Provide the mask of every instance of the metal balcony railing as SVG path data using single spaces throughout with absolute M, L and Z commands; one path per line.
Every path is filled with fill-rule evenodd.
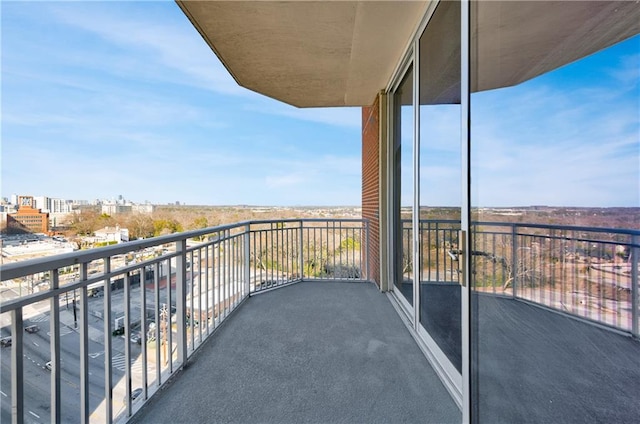
M 203 342 L 239 304 L 251 294 L 303 280 L 343 280 L 366 281 L 368 273 L 365 251 L 368 235 L 367 222 L 359 219 L 307 219 L 300 220 L 253 221 L 186 232 L 112 246 L 5 265 L 0 269 L 2 281 L 17 284 L 30 294 L 2 303 L 0 309 L 3 331 L 10 325 L 10 334 L 2 334 L 2 349 L 12 350 L 10 356 L 3 353 L 2 365 L 11 371 L 2 375 L 2 421 L 24 422 L 26 417 L 61 422 L 124 421 L 182 367 Z M 51 417 L 43 417 L 37 407 L 43 404 Z
M 640 317 L 638 268 L 640 260 L 640 230 L 491 222 L 472 222 L 472 242 L 471 257 L 472 289 L 477 292 L 511 297 L 575 316 L 640 337 Z M 420 251 L 418 277 L 421 283 L 458 283 L 456 256 L 458 248 L 458 232 L 461 222 L 453 220 L 420 220 Z M 403 279 L 412 280 L 414 262 L 411 252 L 412 225 L 410 221 L 403 221 Z
M 2 282 L 18 285 L 27 295 L 3 303 L 0 307 L 3 370 L 0 387 L 2 421 L 24 422 L 26 417 L 55 422 L 110 422 L 127 419 L 189 360 L 188 359 L 248 295 L 303 280 L 366 280 L 369 274 L 366 254 L 368 222 L 356 219 L 320 220 L 251 221 L 165 236 L 97 249 L 4 265 L 0 269 Z M 640 249 L 640 230 L 628 230 L 486 222 L 472 222 L 472 289 L 479 293 L 519 299 L 638 336 L 638 264 Z M 421 283 L 457 283 L 458 221 L 420 221 L 420 252 L 418 275 Z M 414 260 L 404 247 L 404 275 L 413 276 Z M 403 239 L 412 234 L 410 223 L 404 223 Z

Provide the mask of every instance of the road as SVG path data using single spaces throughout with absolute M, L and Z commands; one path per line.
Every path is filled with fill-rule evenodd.
M 40 330 L 35 333 L 24 333 L 23 353 L 24 357 L 24 393 L 25 421 L 33 423 L 50 422 L 51 377 L 52 373 L 44 367 L 51 357 L 49 301 L 45 301 L 26 309 L 24 326 L 37 325 Z M 61 384 L 62 422 L 69 423 L 80 422 L 80 334 L 74 326 L 72 303 L 68 307 L 63 299 L 60 303 L 60 332 Z M 89 313 L 89 377 L 90 411 L 104 417 L 104 394 L 105 354 L 103 338 L 103 320 Z M 113 408 L 114 416 L 125 407 L 123 400 L 125 393 L 124 379 L 126 366 L 125 351 L 125 340 L 123 336 L 111 337 L 112 349 Z M 2 347 L 0 353 L 0 422 L 11 422 L 11 347 Z M 131 342 L 132 374 L 132 389 L 142 385 L 141 346 Z M 115 307 L 114 317 L 122 310 L 124 303 L 124 290 L 113 291 L 112 303 Z M 10 318 L 7 313 L 0 317 L 0 332 L 3 338 L 10 335 Z M 149 348 L 147 371 L 151 382 L 155 375 L 155 351 Z M 102 310 L 103 298 L 89 298 L 89 311 Z M 3 301 L 16 297 L 18 293 L 10 289 L 4 289 L 0 295 Z M 140 289 L 132 290 L 132 304 L 140 297 Z M 147 293 L 147 307 L 153 307 L 153 293 Z M 137 314 L 132 316 L 140 316 L 138 303 Z M 162 298 L 166 299 L 166 293 L 162 293 Z M 131 310 L 137 310 L 135 304 Z
M 51 372 L 44 366 L 51 359 L 50 330 L 50 301 L 46 300 L 27 307 L 23 310 L 24 326 L 37 325 L 40 330 L 35 333 L 24 333 L 23 351 L 24 355 L 24 392 L 25 422 L 32 423 L 51 422 Z M 71 298 L 60 298 L 60 338 L 62 423 L 80 423 L 80 337 L 76 324 L 79 314 L 74 319 L 73 302 Z M 105 379 L 104 323 L 103 319 L 104 297 L 88 298 L 89 322 L 89 374 L 90 412 L 93 420 L 104 421 L 105 395 L 104 383 Z M 125 410 L 125 372 L 126 368 L 125 347 L 126 341 L 123 336 L 110 336 L 112 345 L 113 417 Z M 0 422 L 11 422 L 11 347 L 2 347 L 0 351 Z M 141 320 L 141 289 L 145 290 L 146 298 L 145 310 L 152 311 L 156 309 L 153 284 L 131 288 L 130 302 L 132 322 Z M 142 363 L 141 358 L 142 346 L 130 342 L 132 369 L 131 390 L 142 386 Z M 112 319 L 123 316 L 125 307 L 124 290 L 112 290 L 111 303 Z M 148 384 L 152 385 L 156 375 L 156 342 L 147 345 L 147 366 Z M 159 290 L 161 304 L 171 303 L 175 305 L 175 288 L 171 288 L 170 299 L 167 284 Z M 10 336 L 10 314 L 3 314 L 0 318 L 0 337 Z M 6 301 L 20 296 L 17 287 L 0 289 L 0 301 Z M 214 278 L 213 268 L 209 274 L 209 289 L 217 292 L 216 296 L 227 293 L 218 289 L 219 278 Z M 194 279 L 202 284 L 201 275 L 194 273 Z M 197 284 L 193 289 L 196 294 L 200 291 Z M 192 288 L 188 287 L 187 291 L 189 298 Z M 220 275 L 226 275 L 225 266 Z M 174 333 L 174 342 L 178 338 Z

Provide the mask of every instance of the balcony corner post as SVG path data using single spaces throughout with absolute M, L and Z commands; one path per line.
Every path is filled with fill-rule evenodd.
M 631 285 L 632 307 L 632 334 L 636 337 L 640 337 L 640 312 L 639 295 L 638 291 L 640 290 L 639 272 L 640 250 L 640 235 L 632 235 L 632 244 L 630 253 L 631 267 Z
M 180 254 L 176 258 L 176 305 L 177 343 L 178 362 L 182 368 L 186 365 L 187 355 L 186 313 L 186 293 L 187 275 L 186 268 L 187 252 L 186 239 L 181 239 L 176 242 L 176 252 Z
M 370 226 L 369 227 L 369 222 L 366 218 L 363 223 L 365 230 L 365 245 L 364 249 L 365 255 L 365 264 L 366 280 L 370 280 L 370 258 L 371 254 L 370 247 L 369 230 Z
M 244 293 L 242 293 L 242 299 L 250 295 L 251 288 L 250 284 L 251 280 L 251 259 L 250 254 L 251 250 L 250 245 L 251 225 L 246 223 L 245 227 L 244 242 Z

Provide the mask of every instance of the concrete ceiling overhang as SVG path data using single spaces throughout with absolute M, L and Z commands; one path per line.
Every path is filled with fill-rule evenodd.
M 372 104 L 377 92 L 385 87 L 427 6 L 429 1 L 193 1 L 177 0 L 178 4 L 239 85 L 268 96 L 299 107 L 359 106 Z
M 471 90 L 475 92 L 515 85 L 580 59 L 640 33 L 640 4 L 636 1 L 566 1 L 547 1 L 490 1 L 472 2 L 472 35 L 471 46 L 477 49 L 471 56 L 479 58 L 472 63 Z
M 178 4 L 240 86 L 299 107 L 362 106 L 371 104 L 378 92 L 386 87 L 430 1 L 200 1 L 177 0 Z M 480 59 L 472 64 L 472 91 L 480 91 L 515 85 L 572 62 L 640 33 L 640 5 L 634 1 L 492 1 L 472 2 L 472 56 Z M 421 103 L 459 103 L 459 78 L 441 78 L 434 92 L 440 92 L 439 97 L 421 99 Z M 459 39 L 459 25 L 455 22 L 439 31 L 439 37 L 445 39 Z M 454 63 L 447 62 L 441 72 L 460 68 L 459 49 Z M 436 62 L 429 66 L 440 67 Z

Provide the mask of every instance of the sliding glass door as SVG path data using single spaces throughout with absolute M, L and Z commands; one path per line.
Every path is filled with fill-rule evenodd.
M 393 184 L 392 188 L 393 230 L 393 254 L 394 260 L 392 265 L 395 291 L 400 295 L 398 297 L 407 310 L 409 317 L 414 316 L 411 312 L 414 301 L 413 256 L 413 235 L 412 226 L 414 187 L 413 167 L 414 157 L 414 133 L 413 82 L 414 78 L 413 65 L 410 63 L 398 85 L 390 96 L 393 126 L 392 136 Z
M 462 366 L 461 345 L 461 287 L 459 283 L 459 262 L 462 258 L 458 237 L 461 226 L 461 183 L 462 179 L 460 122 L 461 118 L 460 51 L 460 3 L 446 1 L 438 5 L 419 39 L 419 222 L 417 234 L 419 238 L 419 258 L 417 262 L 417 277 L 419 281 L 419 317 L 420 327 L 434 343 L 437 350 L 444 354 L 440 359 L 451 374 L 460 375 Z
M 463 300 L 459 269 L 465 258 L 459 238 L 463 203 L 461 183 L 466 177 L 467 170 L 462 165 L 463 144 L 461 140 L 461 69 L 460 2 L 448 1 L 431 8 L 419 36 L 415 39 L 407 62 L 390 93 L 391 126 L 390 141 L 393 235 L 392 262 L 395 298 L 405 311 L 414 331 L 428 352 L 433 365 L 458 402 L 462 404 L 462 306 Z

